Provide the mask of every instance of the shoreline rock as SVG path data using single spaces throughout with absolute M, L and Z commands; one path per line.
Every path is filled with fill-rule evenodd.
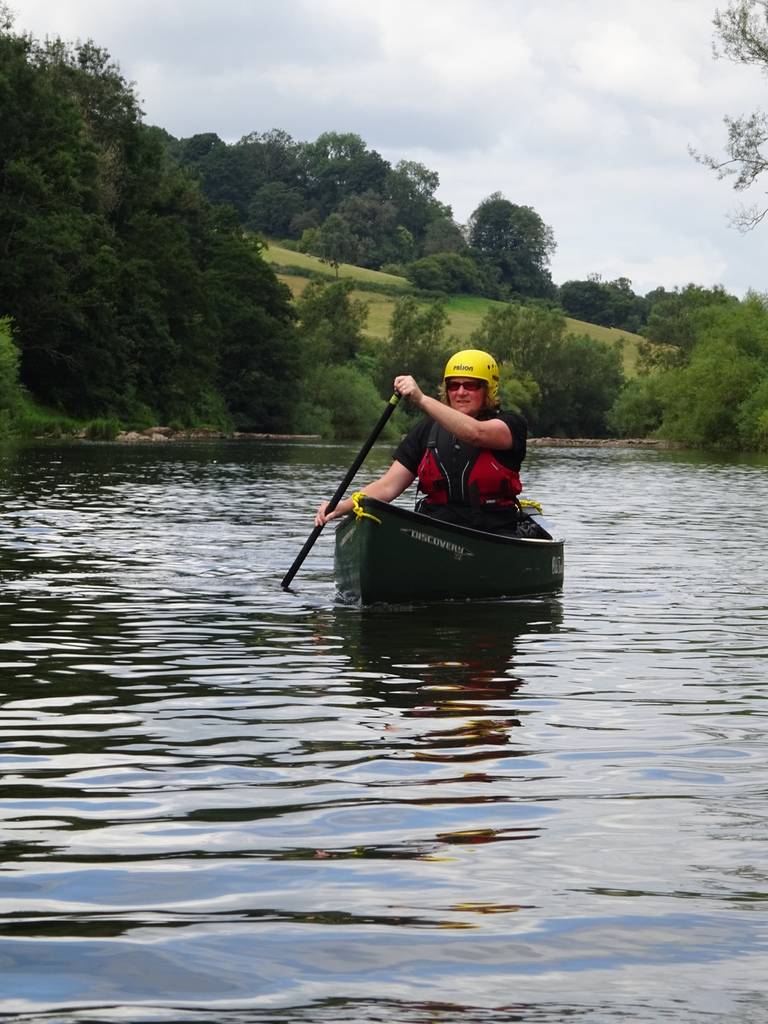
M 121 431 L 114 439 L 119 442 L 134 443 L 160 443 L 172 441 L 249 440 L 274 440 L 281 441 L 304 440 L 321 440 L 321 434 L 292 434 L 229 432 L 198 429 L 194 430 L 174 430 L 170 427 L 156 426 L 144 429 L 140 432 L 134 431 Z
M 547 437 L 528 437 L 528 447 L 568 447 L 591 448 L 643 448 L 662 449 L 666 450 L 684 448 L 682 444 L 666 440 L 645 438 L 627 438 L 623 439 L 603 438 L 569 438 Z

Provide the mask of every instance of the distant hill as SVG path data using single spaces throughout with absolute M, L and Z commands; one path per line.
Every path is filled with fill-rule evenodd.
M 359 282 L 360 289 L 352 293 L 354 297 L 363 300 L 370 306 L 366 332 L 370 337 L 386 337 L 392 312 L 398 293 L 408 294 L 413 289 L 406 278 L 341 263 L 338 276 Z M 278 277 L 288 285 L 295 297 L 300 295 L 312 277 L 321 276 L 334 280 L 336 276 L 334 269 L 317 258 L 270 243 L 262 255 L 274 268 Z M 449 319 L 448 331 L 461 342 L 468 342 L 472 334 L 480 324 L 487 309 L 504 303 L 478 296 L 454 295 L 447 300 L 446 309 Z M 639 335 L 566 317 L 568 330 L 573 333 L 585 334 L 598 340 L 617 344 L 623 339 L 623 355 L 625 374 L 635 376 L 639 345 L 644 340 Z

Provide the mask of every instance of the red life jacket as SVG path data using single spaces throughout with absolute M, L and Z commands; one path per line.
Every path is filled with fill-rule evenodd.
M 434 505 L 457 504 L 472 507 L 511 507 L 517 505 L 516 496 L 523 489 L 518 472 L 502 464 L 490 449 L 480 449 L 459 441 L 435 423 L 430 432 L 425 453 L 418 468 L 419 490 L 425 494 L 424 502 Z

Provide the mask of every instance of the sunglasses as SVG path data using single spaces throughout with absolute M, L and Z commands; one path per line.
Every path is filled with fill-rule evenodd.
M 484 382 L 477 380 L 460 381 L 452 380 L 446 380 L 445 385 L 446 391 L 451 392 L 455 392 L 462 388 L 467 391 L 472 392 L 478 391 L 484 386 Z

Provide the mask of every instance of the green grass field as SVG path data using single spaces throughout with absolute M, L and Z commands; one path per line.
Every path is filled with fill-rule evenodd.
M 334 268 L 313 256 L 283 248 L 270 242 L 264 252 L 264 257 L 269 263 L 304 270 L 333 279 L 337 276 Z M 363 282 L 388 286 L 408 290 L 410 286 L 405 278 L 347 264 L 340 264 L 338 274 L 339 278 L 352 278 Z
M 364 287 L 352 292 L 353 297 L 364 301 L 370 306 L 366 332 L 370 337 L 385 338 L 388 333 L 390 319 L 396 298 L 389 294 L 365 290 L 365 283 L 385 285 L 408 291 L 410 283 L 404 278 L 346 264 L 339 266 L 339 277 L 359 281 Z M 278 277 L 288 285 L 296 298 L 301 294 L 311 278 L 296 273 L 280 274 L 279 267 L 295 268 L 334 279 L 335 271 L 315 257 L 285 249 L 270 243 L 264 254 L 265 259 L 278 269 Z M 446 305 L 446 311 L 449 317 L 448 334 L 462 344 L 469 342 L 471 335 L 479 326 L 487 310 L 504 303 L 477 296 L 451 296 Z M 566 318 L 569 332 L 584 334 L 601 341 L 617 343 L 623 339 L 622 353 L 625 373 L 629 376 L 635 375 L 638 356 L 638 344 L 643 340 L 639 335 L 572 319 Z

